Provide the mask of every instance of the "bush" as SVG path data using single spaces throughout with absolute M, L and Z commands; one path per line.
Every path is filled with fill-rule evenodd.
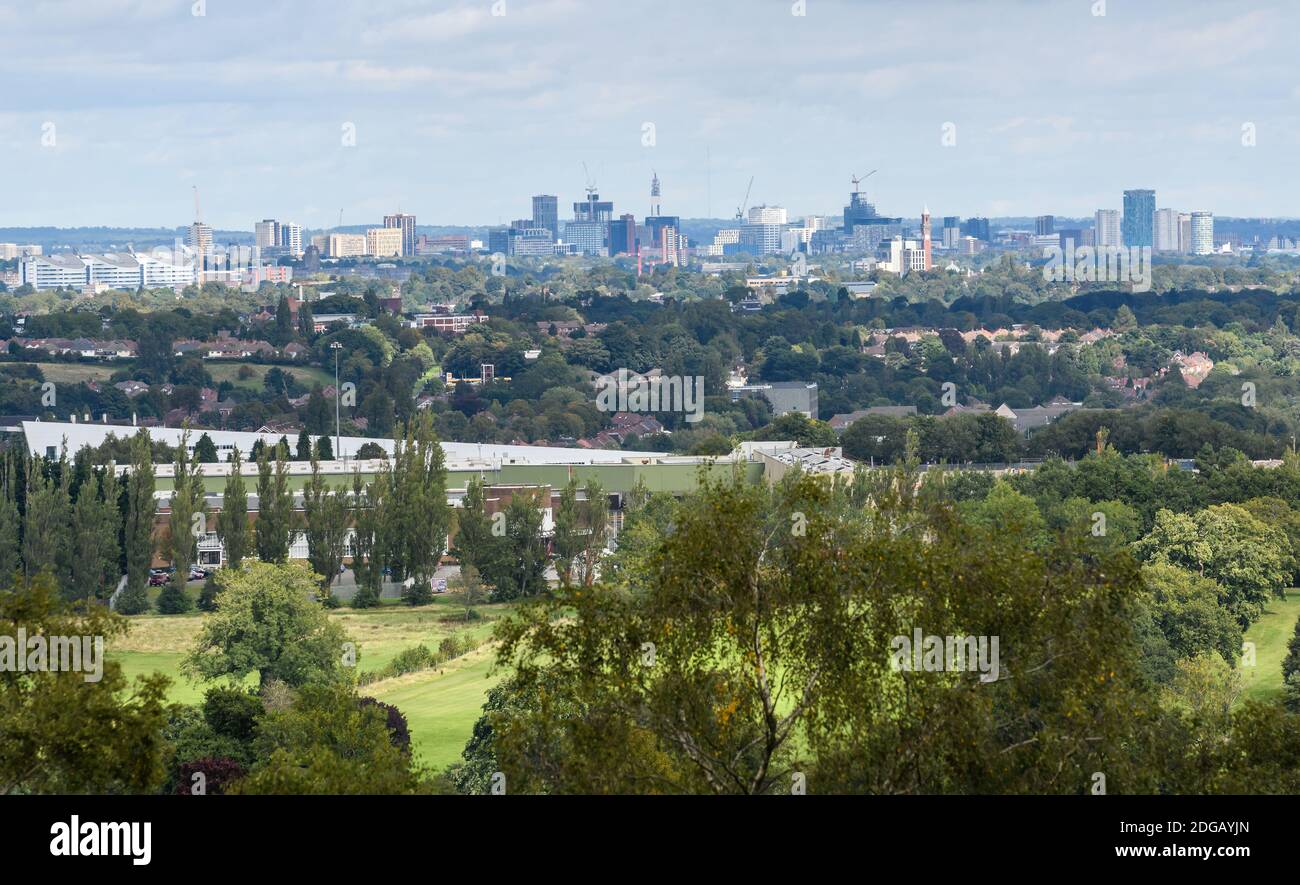
M 215 573 L 206 578 L 205 582 L 197 601 L 197 607 L 201 610 L 207 612 L 215 611 L 217 608 L 216 598 L 218 590 L 215 579 Z
M 191 612 L 194 607 L 193 601 L 183 587 L 171 582 L 166 585 L 159 596 L 156 605 L 158 612 L 162 614 L 179 614 Z
M 179 767 L 176 793 L 180 795 L 192 795 L 191 791 L 195 785 L 195 773 L 203 774 L 203 795 L 220 795 L 224 793 L 227 786 L 245 776 L 247 770 L 235 760 L 227 757 L 208 757 L 184 763 Z
M 145 613 L 149 607 L 148 597 L 146 588 L 142 585 L 135 587 L 127 586 L 119 597 L 116 606 L 116 611 L 124 615 L 133 615 Z
M 404 753 L 409 754 L 411 741 L 408 724 L 406 718 L 397 707 L 369 697 L 363 697 L 358 700 L 358 706 L 363 710 L 369 707 L 377 707 L 385 714 L 387 727 L 392 744 Z
M 252 740 L 256 721 L 263 711 L 262 702 L 256 697 L 238 688 L 210 688 L 205 695 L 203 706 L 203 715 L 206 722 L 217 734 L 245 741 Z

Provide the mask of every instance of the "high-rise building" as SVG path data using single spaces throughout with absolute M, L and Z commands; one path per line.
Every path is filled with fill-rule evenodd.
M 371 228 L 366 231 L 366 255 L 380 257 L 401 257 L 403 248 L 402 239 L 403 231 L 397 227 L 385 227 L 383 228 Z
M 1205 255 L 1212 254 L 1214 250 L 1214 230 L 1213 213 L 1206 211 L 1193 211 L 1190 218 L 1190 237 L 1191 253 L 1198 255 Z
M 302 235 L 302 226 L 291 222 L 287 222 L 279 224 L 279 244 L 286 254 L 296 258 L 303 254 Z
M 1123 199 L 1122 245 L 1132 247 L 1154 247 L 1154 221 L 1156 206 L 1154 190 L 1144 189 L 1124 190 Z
M 589 192 L 586 200 L 573 203 L 574 220 L 581 222 L 598 222 L 606 225 L 613 218 L 613 206 L 612 201 L 601 201 L 598 193 Z
M 189 227 L 188 244 L 195 257 L 195 267 L 200 272 L 205 269 L 212 263 L 213 253 L 213 231 L 209 225 L 196 221 Z
M 558 198 L 553 195 L 534 195 L 532 199 L 532 227 L 537 228 L 545 228 L 551 232 L 552 241 L 558 238 L 559 231 L 558 214 Z
M 1118 210 L 1100 209 L 1095 212 L 1095 220 L 1094 245 L 1098 247 L 1117 247 L 1121 245 L 1120 213 Z
M 1179 225 L 1179 211 L 1172 209 L 1158 209 L 1155 216 L 1154 251 L 1177 252 L 1181 249 Z
M 399 212 L 394 214 L 384 216 L 384 227 L 401 230 L 401 256 L 412 256 L 416 254 L 416 216 Z
M 985 217 L 973 217 L 962 223 L 961 230 L 963 235 L 972 237 L 985 242 L 991 242 L 989 219 Z
M 762 205 L 751 208 L 748 213 L 748 221 L 740 227 L 740 244 L 743 250 L 758 255 L 777 254 L 781 252 L 781 235 L 787 222 L 787 211 L 782 207 Z
M 1183 253 L 1190 253 L 1192 246 L 1191 223 L 1191 214 L 1187 212 L 1179 212 L 1178 217 L 1179 251 Z
M 326 236 L 325 241 L 325 252 L 329 258 L 341 258 L 362 256 L 366 254 L 367 240 L 366 235 L 356 234 L 343 234 L 333 233 Z
M 621 254 L 634 255 L 638 253 L 636 232 L 637 226 L 633 214 L 624 214 L 620 218 L 611 220 L 609 226 L 608 253 L 610 257 Z
M 1037 236 L 1048 236 L 1055 233 L 1054 224 L 1054 216 L 1050 215 L 1041 215 L 1036 218 L 1035 225 L 1035 232 Z
M 923 210 L 921 218 L 921 230 L 923 247 L 924 263 L 923 270 L 928 271 L 933 268 L 932 255 L 931 226 L 931 219 L 927 205 Z
M 1083 229 L 1079 228 L 1065 228 L 1058 232 L 1060 248 L 1066 250 L 1070 249 L 1072 243 L 1074 248 L 1090 244 L 1085 238 L 1085 233 Z
M 255 244 L 258 248 L 263 250 L 280 246 L 280 227 L 279 222 L 273 219 L 266 219 L 255 224 Z

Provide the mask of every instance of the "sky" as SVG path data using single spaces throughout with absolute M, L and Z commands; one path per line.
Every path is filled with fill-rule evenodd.
M 618 213 L 648 214 L 651 172 L 663 180 L 662 212 L 687 217 L 731 217 L 754 179 L 749 204 L 785 205 L 792 216 L 841 213 L 855 173 L 881 214 L 916 218 L 924 205 L 936 216 L 1087 216 L 1099 208 L 1120 208 L 1124 188 L 1155 188 L 1158 206 L 1236 216 L 1300 216 L 1300 66 L 1294 45 L 1300 10 L 1295 0 L 918 0 L 882 2 L 863 0 L 327 0 L 0 0 L 0 226 L 180 226 L 193 221 L 196 186 L 203 220 L 221 229 L 249 230 L 259 218 L 276 218 L 318 228 L 363 224 L 400 209 L 424 224 L 487 226 L 529 216 L 531 194 L 558 194 L 563 219 L 590 179 Z

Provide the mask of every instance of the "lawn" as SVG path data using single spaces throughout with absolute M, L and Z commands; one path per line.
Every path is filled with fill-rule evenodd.
M 226 380 L 237 387 L 259 390 L 263 387 L 263 376 L 273 366 L 262 364 L 234 361 L 206 360 L 203 365 L 217 385 Z M 333 373 L 316 367 L 279 365 L 278 368 L 294 376 L 308 391 L 318 383 L 323 387 L 333 384 Z M 240 379 L 239 374 L 240 367 L 248 366 L 252 373 L 248 378 Z
M 487 679 L 493 656 L 492 646 L 484 646 L 434 669 L 372 683 L 359 689 L 360 693 L 395 705 L 406 715 L 419 761 L 438 770 L 458 759 L 494 680 Z M 432 605 L 415 608 L 392 604 L 369 610 L 340 609 L 329 613 L 358 645 L 358 668 L 364 672 L 380 671 L 398 653 L 420 643 L 436 648 L 441 639 L 460 631 L 482 641 L 490 636 L 494 622 L 510 610 L 506 605 L 479 605 L 480 619 L 464 623 L 457 618 L 463 613 L 454 595 L 439 597 Z M 199 633 L 205 614 L 171 616 L 149 615 L 130 617 L 131 631 L 111 643 L 107 656 L 121 664 L 128 679 L 157 671 L 173 679 L 168 695 L 172 701 L 191 704 L 201 701 L 206 686 L 181 675 L 180 665 Z M 253 687 L 256 677 L 250 676 L 246 684 Z
M 132 366 L 131 361 L 116 361 L 110 364 L 90 364 L 54 362 L 46 363 L 34 363 L 41 371 L 45 380 L 65 384 L 75 384 L 90 380 L 107 381 L 114 372 Z
M 1256 666 L 1242 668 L 1242 697 L 1264 701 L 1277 700 L 1282 696 L 1281 663 L 1286 654 L 1288 644 L 1294 634 L 1295 625 L 1300 615 L 1300 587 L 1288 590 L 1286 600 L 1277 599 L 1269 601 L 1264 615 L 1252 625 L 1245 635 L 1245 641 L 1254 643 L 1256 652 Z

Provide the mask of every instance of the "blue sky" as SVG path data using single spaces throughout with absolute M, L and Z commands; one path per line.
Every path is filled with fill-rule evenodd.
M 184 0 L 0 0 L 0 225 L 175 226 L 192 220 L 192 185 L 200 189 L 205 222 L 245 230 L 262 217 L 275 217 L 317 227 L 370 222 L 399 207 L 428 224 L 493 224 L 529 215 L 531 193 L 558 193 L 564 218 L 586 184 L 582 162 L 617 210 L 646 215 L 652 168 L 664 179 L 663 211 L 692 217 L 732 215 L 753 175 L 752 203 L 784 204 L 793 215 L 840 212 L 853 174 L 878 169 L 866 188 L 883 213 L 915 217 L 926 203 L 935 215 L 1087 215 L 1097 208 L 1119 208 L 1124 188 L 1153 187 L 1160 206 L 1238 216 L 1300 216 L 1300 67 L 1293 44 L 1300 27 L 1300 2 L 1105 0 L 1105 16 L 1093 15 L 1097 0 L 804 1 L 802 17 L 794 0 L 518 0 L 475 2 L 230 0 Z M 343 146 L 343 126 L 355 126 L 356 146 Z M 1254 124 L 1255 146 L 1242 145 L 1245 124 Z M 955 145 L 943 145 L 944 124 L 954 123 Z

